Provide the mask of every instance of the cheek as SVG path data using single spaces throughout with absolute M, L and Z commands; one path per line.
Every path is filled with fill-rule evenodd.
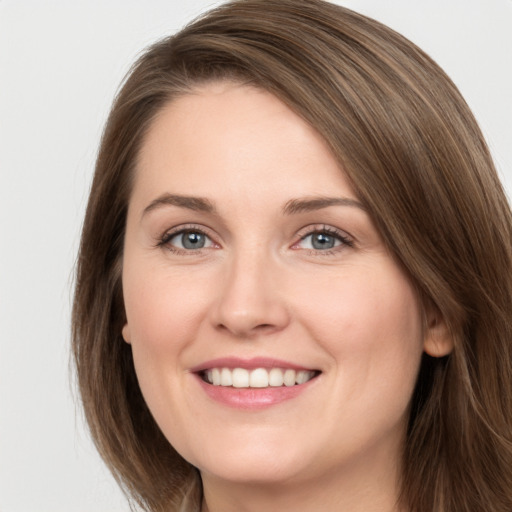
M 303 295 L 303 311 L 307 312 L 307 325 L 317 341 L 331 357 L 333 364 L 337 367 L 344 392 L 351 395 L 368 396 L 376 389 L 384 393 L 412 393 L 422 353 L 423 335 L 421 309 L 416 294 L 408 281 L 395 265 L 390 263 L 383 266 L 376 264 L 358 268 L 347 268 L 343 275 L 331 277 L 321 292 L 312 297 L 311 293 Z
M 141 345 L 147 350 L 157 353 L 159 357 L 168 352 L 172 354 L 184 343 L 193 340 L 196 330 L 207 309 L 207 294 L 204 286 L 200 286 L 201 279 L 192 279 L 183 273 L 177 275 L 163 269 L 153 268 L 143 271 L 131 271 L 132 266 L 126 265 L 123 275 L 123 289 L 126 313 L 132 340 L 132 345 Z
M 200 285 L 200 280 L 192 280 L 185 275 L 170 272 L 168 268 L 127 260 L 123 270 L 123 291 L 131 345 L 137 378 L 144 398 L 157 422 L 165 432 L 174 432 L 174 416 L 169 414 L 169 410 L 180 410 L 184 397 L 175 391 L 183 388 L 182 380 L 186 375 L 183 366 L 183 355 L 197 337 L 198 329 L 207 309 L 205 287 Z

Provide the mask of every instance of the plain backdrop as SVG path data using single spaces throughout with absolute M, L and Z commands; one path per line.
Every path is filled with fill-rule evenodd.
M 52 0 L 0 0 L 0 512 L 128 512 L 128 505 L 96 453 L 84 425 L 69 368 L 69 326 L 73 265 L 100 133 L 117 86 L 140 50 L 155 40 L 174 31 L 213 4 L 210 0 Z M 341 0 L 337 2 L 388 24 L 414 41 L 436 59 L 454 80 L 472 108 L 488 140 L 507 191 L 512 190 L 512 0 Z

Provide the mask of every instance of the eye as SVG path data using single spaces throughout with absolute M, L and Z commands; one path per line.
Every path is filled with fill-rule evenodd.
M 353 245 L 352 241 L 344 234 L 332 228 L 324 227 L 320 229 L 315 229 L 304 235 L 302 235 L 300 241 L 293 246 L 294 249 L 303 249 L 315 251 L 327 251 L 335 249 L 342 246 L 347 246 L 352 247 Z
M 193 251 L 211 247 L 214 245 L 211 239 L 203 232 L 197 229 L 184 229 L 177 232 L 170 233 L 163 237 L 161 244 L 172 250 L 178 250 Z
M 341 244 L 341 241 L 334 236 L 323 232 L 319 232 L 308 235 L 302 239 L 303 244 L 307 246 L 307 248 L 311 248 L 319 250 L 331 249 Z

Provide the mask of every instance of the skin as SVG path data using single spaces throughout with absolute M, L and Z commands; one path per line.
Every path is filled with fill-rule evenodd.
M 132 346 L 137 375 L 144 398 L 167 439 L 183 457 L 201 470 L 205 499 L 203 510 L 217 511 L 397 511 L 398 475 L 408 409 L 423 350 L 439 353 L 447 349 L 434 334 L 441 321 L 428 311 L 427 320 L 411 283 L 393 259 L 342 170 L 319 135 L 273 95 L 257 89 L 228 82 L 209 84 L 168 104 L 153 123 L 141 150 L 128 214 L 123 267 L 123 287 L 127 318 L 122 337 Z M 206 395 L 191 369 L 209 360 L 227 356 L 240 358 L 263 357 L 277 358 L 322 372 L 296 398 L 258 410 L 242 410 L 218 403 Z M 323 197 L 350 199 L 347 203 L 289 213 L 282 211 L 290 201 Z M 208 211 L 156 201 L 165 194 L 206 198 L 216 211 Z M 182 235 L 165 236 L 184 228 L 207 233 L 203 249 L 182 249 Z M 331 250 L 313 248 L 311 234 L 327 228 L 337 242 Z

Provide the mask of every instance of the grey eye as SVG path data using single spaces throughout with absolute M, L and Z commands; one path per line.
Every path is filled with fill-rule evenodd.
M 184 248 L 189 249 L 196 249 L 203 248 L 205 244 L 205 235 L 200 233 L 194 232 L 182 233 L 182 244 Z
M 205 234 L 198 231 L 184 231 L 175 235 L 169 240 L 169 244 L 177 248 L 189 250 L 196 250 L 211 246 L 212 244 L 211 240 Z
M 329 249 L 334 248 L 336 240 L 334 236 L 323 233 L 315 233 L 310 236 L 312 236 L 311 243 L 313 248 L 321 250 L 324 249 Z

